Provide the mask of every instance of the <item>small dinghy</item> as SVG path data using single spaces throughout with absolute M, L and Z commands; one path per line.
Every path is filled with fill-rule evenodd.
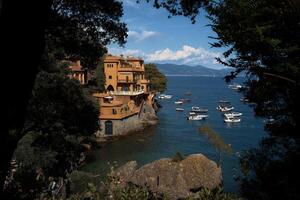
M 181 111 L 181 112 L 185 110 L 182 108 L 176 108 L 176 111 Z
M 186 118 L 189 120 L 194 121 L 198 121 L 204 119 L 199 115 L 191 115 Z
M 242 119 L 238 118 L 232 117 L 234 118 L 226 118 L 225 117 L 224 122 L 229 123 L 237 123 L 241 121 L 241 120 Z
M 175 101 L 174 103 L 178 105 L 184 104 L 183 103 L 183 101 Z
M 237 117 L 242 116 L 242 113 L 238 112 L 231 112 L 229 113 L 225 113 L 224 116 L 228 118 Z

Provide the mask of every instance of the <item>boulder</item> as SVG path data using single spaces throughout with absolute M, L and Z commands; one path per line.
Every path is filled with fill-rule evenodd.
M 222 184 L 222 174 L 221 170 L 214 161 L 210 160 L 201 154 L 194 154 L 187 157 L 183 161 L 174 162 L 172 159 L 166 158 L 161 159 L 145 165 L 136 170 L 137 163 L 134 160 L 126 164 L 119 169 L 117 169 L 117 175 L 121 176 L 124 182 L 131 182 L 137 185 L 142 186 L 148 186 L 151 191 L 158 193 L 163 193 L 167 194 L 169 198 L 173 199 L 184 198 L 192 194 L 192 191 L 196 190 L 202 187 L 205 187 L 211 189 L 216 187 Z

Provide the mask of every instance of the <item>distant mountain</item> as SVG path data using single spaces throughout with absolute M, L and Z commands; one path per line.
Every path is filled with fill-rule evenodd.
M 233 69 L 222 69 L 218 70 L 205 67 L 200 65 L 196 66 L 183 65 L 171 64 L 156 64 L 159 70 L 160 71 L 166 75 L 169 76 L 176 76 L 174 75 L 183 76 L 217 76 L 224 77 L 224 76 L 229 74 L 232 70 Z

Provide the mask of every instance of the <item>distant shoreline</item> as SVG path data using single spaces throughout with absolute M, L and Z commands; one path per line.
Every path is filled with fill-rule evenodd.
M 181 77 L 224 77 L 227 75 L 222 76 L 218 75 L 188 75 L 174 74 L 166 74 L 164 75 L 168 77 L 169 76 L 176 77 L 174 76 Z M 236 76 L 239 77 L 245 77 L 243 76 Z
M 165 76 L 189 76 L 187 77 L 194 76 L 209 77 L 221 77 L 223 76 L 215 75 L 189 75 L 175 74 L 165 74 Z

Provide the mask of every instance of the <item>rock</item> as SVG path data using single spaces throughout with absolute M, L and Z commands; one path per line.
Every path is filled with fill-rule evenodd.
M 210 160 L 201 154 L 193 154 L 181 161 L 175 162 L 168 158 L 161 159 L 145 165 L 135 170 L 134 170 L 138 164 L 134 161 L 129 162 L 117 170 L 119 174 L 126 178 L 123 180 L 126 182 L 131 182 L 137 185 L 142 186 L 148 186 L 152 192 L 162 193 L 166 194 L 172 199 L 184 198 L 191 194 L 193 190 L 199 189 L 201 187 L 206 187 L 210 189 L 214 188 L 222 184 L 222 174 L 221 170 L 214 161 Z
M 134 173 L 137 169 L 137 162 L 135 161 L 130 161 L 118 168 L 114 171 L 113 171 L 112 175 L 113 177 L 117 177 L 121 178 L 125 180 L 129 180 L 132 177 Z

